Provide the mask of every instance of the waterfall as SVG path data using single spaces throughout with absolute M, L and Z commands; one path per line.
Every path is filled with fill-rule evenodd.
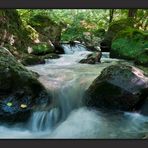
M 77 43 L 73 46 L 72 46 L 69 44 L 63 44 L 62 46 L 64 49 L 65 54 L 72 54 L 76 52 L 83 51 L 87 51 L 86 47 L 84 45 L 80 44 L 77 44 Z
M 110 55 L 109 54 L 111 53 L 107 52 L 103 52 L 102 54 L 102 58 L 106 58 L 109 59 Z
M 35 111 L 32 116 L 30 120 L 28 125 L 31 131 L 36 132 L 38 132 L 48 130 L 52 130 L 53 126 L 58 122 L 59 116 L 58 118 L 59 114 L 58 109 L 56 108 L 54 108 L 49 111 Z

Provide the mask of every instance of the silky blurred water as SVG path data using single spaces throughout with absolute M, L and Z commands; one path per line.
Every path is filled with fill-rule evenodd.
M 143 116 L 137 113 L 104 113 L 104 112 L 88 108 L 83 105 L 82 98 L 85 91 L 90 85 L 94 79 L 98 76 L 105 67 L 115 64 L 120 61 L 121 62 L 125 62 L 117 59 L 109 59 L 109 53 L 104 53 L 101 59 L 101 63 L 94 64 L 94 65 L 87 64 L 83 64 L 77 63 L 82 59 L 92 52 L 87 51 L 83 46 L 70 47 L 69 45 L 64 45 L 65 53 L 58 59 L 46 59 L 46 64 L 42 65 L 30 66 L 26 68 L 36 72 L 40 75 L 39 80 L 52 94 L 53 100 L 53 108 L 49 110 L 39 110 L 34 112 L 31 117 L 28 123 L 23 124 L 19 124 L 12 126 L 0 125 L 0 138 L 14 138 L 21 139 L 25 138 L 30 139 L 46 139 L 55 138 L 62 139 L 66 138 L 71 139 L 95 139 L 130 139 L 141 138 L 148 133 L 148 117 Z

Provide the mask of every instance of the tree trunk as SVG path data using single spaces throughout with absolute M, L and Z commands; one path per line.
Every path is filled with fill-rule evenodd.
M 128 13 L 128 17 L 130 17 L 135 18 L 137 13 L 137 10 L 139 9 L 129 9 Z
M 109 24 L 113 21 L 114 11 L 114 9 L 110 9 L 109 12 L 110 17 L 109 20 Z

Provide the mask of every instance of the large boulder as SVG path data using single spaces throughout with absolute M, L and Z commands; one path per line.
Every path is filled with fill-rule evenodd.
M 50 105 L 51 99 L 50 95 L 42 85 L 37 79 L 36 74 L 32 72 L 27 70 L 22 64 L 18 63 L 16 59 L 4 48 L 0 47 L 0 122 L 14 123 L 19 122 L 24 122 L 28 120 L 33 110 L 39 107 L 39 108 L 45 105 Z
M 87 106 L 99 108 L 114 110 L 129 111 L 139 110 L 140 108 L 143 104 L 145 100 L 148 96 L 148 78 L 144 76 L 142 71 L 134 67 L 127 65 L 120 64 L 116 64 L 108 67 L 104 69 L 101 73 L 101 75 L 96 78 L 86 92 L 84 96 L 84 101 Z
M 130 19 L 123 19 L 116 21 L 112 22 L 109 27 L 107 32 L 106 33 L 104 38 L 100 44 L 101 49 L 102 53 L 103 51 L 105 52 L 110 51 L 113 38 L 115 37 L 117 33 L 121 31 L 127 29 L 125 28 L 133 27 L 133 20 L 129 18 Z
M 110 53 L 110 57 L 113 58 L 118 58 L 122 59 L 135 60 L 140 64 L 147 65 L 147 53 L 146 49 L 148 46 L 148 34 L 144 32 L 135 29 L 129 28 L 118 33 L 114 39 L 113 39 Z

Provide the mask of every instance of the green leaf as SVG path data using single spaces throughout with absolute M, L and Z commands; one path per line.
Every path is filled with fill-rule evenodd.
M 7 102 L 7 106 L 11 107 L 13 105 L 12 102 Z

